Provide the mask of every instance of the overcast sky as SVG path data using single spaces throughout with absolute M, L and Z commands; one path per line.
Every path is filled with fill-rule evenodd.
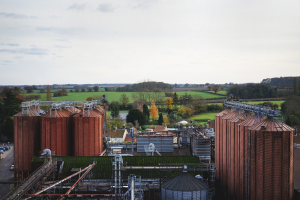
M 146 80 L 161 81 L 168 83 L 233 83 L 259 82 L 265 78 L 300 75 L 300 0 L 294 0 L 285 1 L 279 0 L 206 0 L 108 0 L 104 1 L 36 0 L 0 0 L 0 85 L 37 84 L 98 83 L 134 83 Z

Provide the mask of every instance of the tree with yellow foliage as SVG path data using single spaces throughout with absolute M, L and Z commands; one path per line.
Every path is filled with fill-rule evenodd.
M 155 104 L 154 100 L 152 100 L 150 109 L 150 113 L 152 120 L 153 120 L 158 117 L 158 109 Z
M 171 98 L 167 98 L 165 104 L 168 109 L 172 109 L 173 100 Z
M 167 116 L 163 116 L 163 120 L 165 124 L 166 123 L 167 126 L 170 124 L 169 119 Z

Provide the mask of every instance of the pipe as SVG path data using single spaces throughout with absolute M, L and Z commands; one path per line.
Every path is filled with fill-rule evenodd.
M 181 166 L 171 166 L 167 167 L 159 166 L 128 166 L 126 167 L 122 167 L 122 169 L 182 169 L 185 167 Z
M 115 167 L 115 194 L 117 194 L 117 167 L 116 156 L 115 158 L 115 163 L 114 161 Z
M 133 176 L 131 180 L 131 200 L 134 200 L 134 186 L 135 188 L 134 183 L 135 185 L 134 180 L 135 176 Z
M 119 187 L 119 194 L 121 194 L 121 164 L 120 159 L 118 163 L 119 177 L 119 185 L 118 183 Z
M 91 165 L 90 165 L 83 175 L 77 180 L 69 190 L 65 193 L 66 195 L 69 194 L 78 183 L 82 178 L 84 178 L 87 173 L 94 167 L 95 163 L 95 162 Z M 63 197 L 59 200 L 63 200 L 65 198 Z

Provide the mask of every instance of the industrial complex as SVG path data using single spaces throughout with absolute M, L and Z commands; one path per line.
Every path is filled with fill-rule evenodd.
M 14 116 L 14 135 L 15 141 L 14 156 L 15 174 L 14 182 L 16 186 L 4 199 L 137 199 L 202 199 L 235 199 L 239 200 L 270 199 L 283 199 L 290 200 L 294 199 L 294 138 L 295 130 L 284 123 L 281 119 L 280 110 L 261 106 L 247 104 L 228 97 L 224 102 L 226 109 L 216 115 L 214 128 L 178 125 L 178 128 L 172 129 L 165 127 L 153 131 L 141 132 L 133 128 L 126 130 L 126 136 L 132 143 L 117 143 L 107 142 L 113 137 L 106 131 L 106 105 L 105 95 L 101 101 L 65 101 L 59 102 L 35 101 L 22 103 L 22 111 Z

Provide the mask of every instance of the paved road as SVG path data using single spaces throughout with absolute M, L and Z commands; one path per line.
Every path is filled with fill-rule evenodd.
M 12 180 L 14 173 L 14 172 L 9 170 L 11 166 L 14 161 L 14 149 L 12 144 L 10 144 L 11 149 L 4 152 L 2 161 L 1 159 L 0 162 L 0 179 L 1 181 L 5 181 Z M 10 190 L 10 185 L 8 184 L 0 184 L 0 199 L 2 199 Z

